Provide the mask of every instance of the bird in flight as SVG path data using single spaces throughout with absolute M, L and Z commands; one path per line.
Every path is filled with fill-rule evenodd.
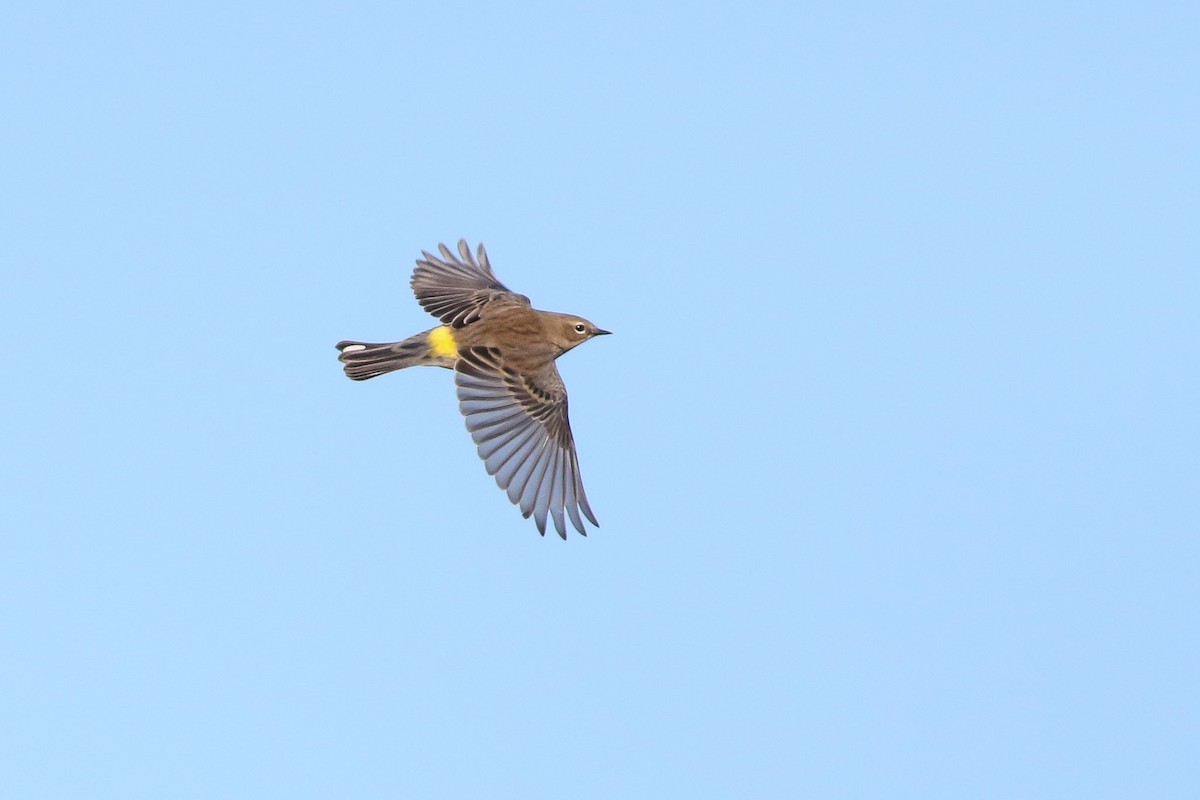
M 410 283 L 420 305 L 443 324 L 395 343 L 338 342 L 337 346 L 347 377 L 362 380 L 412 366 L 439 366 L 454 370 L 460 409 L 487 470 L 527 519 L 532 515 L 539 531 L 544 537 L 548 515 L 561 538 L 567 539 L 565 516 L 582 535 L 587 535 L 581 515 L 598 527 L 584 491 L 568 415 L 567 391 L 554 362 L 559 356 L 594 337 L 611 333 L 578 316 L 532 309 L 530 299 L 507 288 L 495 277 L 482 243 L 473 255 L 465 240 L 458 241 L 458 255 L 441 243 L 438 257 L 423 251 Z

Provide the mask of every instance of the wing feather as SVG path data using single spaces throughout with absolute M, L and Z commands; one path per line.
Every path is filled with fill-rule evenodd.
M 581 515 L 598 526 L 584 495 L 567 413 L 567 392 L 553 363 L 541 375 L 523 375 L 506 364 L 499 350 L 483 347 L 464 347 L 456 367 L 457 394 L 467 427 L 489 472 L 527 519 L 531 514 L 543 536 L 549 519 L 560 537 L 567 538 L 567 518 L 580 534 L 587 534 Z
M 472 253 L 465 240 L 459 240 L 457 257 L 444 243 L 438 246 L 440 258 L 424 250 L 412 275 L 411 286 L 418 301 L 423 308 L 444 323 L 459 328 L 478 320 L 488 306 L 530 306 L 529 298 L 511 291 L 496 278 L 483 245 L 479 243 L 476 255 Z

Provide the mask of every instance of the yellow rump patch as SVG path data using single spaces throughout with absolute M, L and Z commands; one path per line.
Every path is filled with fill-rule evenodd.
M 430 344 L 430 356 L 446 358 L 458 358 L 457 346 L 452 329 L 447 326 L 440 326 L 431 330 L 427 337 Z

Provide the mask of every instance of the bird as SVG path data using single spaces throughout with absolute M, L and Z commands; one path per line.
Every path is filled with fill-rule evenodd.
M 443 324 L 398 342 L 378 343 L 343 340 L 336 345 L 346 375 L 357 382 L 413 366 L 436 366 L 453 370 L 459 408 L 487 471 L 527 520 L 532 515 L 540 535 L 545 536 L 548 516 L 562 540 L 567 538 L 566 517 L 581 535 L 588 535 L 581 514 L 594 526 L 600 527 L 584 492 L 573 435 L 569 424 L 567 391 L 555 363 L 557 358 L 588 340 L 612 333 L 579 316 L 533 309 L 530 299 L 509 289 L 495 276 L 483 243 L 478 244 L 475 254 L 461 238 L 455 255 L 444 243 L 438 246 L 439 256 L 423 251 L 409 282 L 419 304 Z

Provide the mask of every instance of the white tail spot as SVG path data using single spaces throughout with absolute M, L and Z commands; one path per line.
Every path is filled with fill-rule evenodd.
M 367 349 L 366 345 L 358 344 L 349 345 L 344 348 L 342 352 L 353 352 Z

